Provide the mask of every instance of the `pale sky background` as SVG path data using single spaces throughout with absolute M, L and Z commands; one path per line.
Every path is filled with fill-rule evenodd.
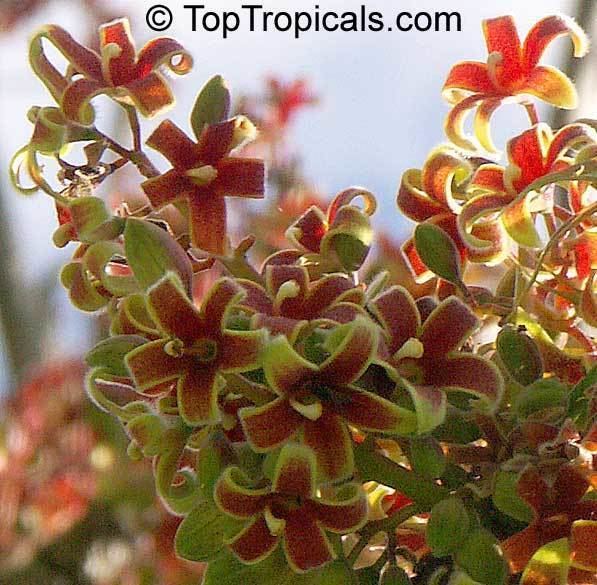
M 185 129 L 194 97 L 202 84 L 215 73 L 223 74 L 233 91 L 258 90 L 267 74 L 278 74 L 284 78 L 307 77 L 323 99 L 319 107 L 306 111 L 296 123 L 293 135 L 303 159 L 306 174 L 328 196 L 352 184 L 364 185 L 378 196 L 380 207 L 376 221 L 398 238 L 408 228 L 395 209 L 395 193 L 402 171 L 413 166 L 420 167 L 431 147 L 444 140 L 442 123 L 448 108 L 439 94 L 449 67 L 461 59 L 487 59 L 480 23 L 483 18 L 513 13 L 522 36 L 538 18 L 557 12 L 574 14 L 575 2 L 562 0 L 523 1 L 519 0 L 424 0 L 324 0 L 300 2 L 262 0 L 266 8 L 282 10 L 312 10 L 317 3 L 321 10 L 358 10 L 361 4 L 384 13 L 386 19 L 400 11 L 461 11 L 462 32 L 305 33 L 298 41 L 289 33 L 269 32 L 265 34 L 237 31 L 224 41 L 218 33 L 191 32 L 190 14 L 181 7 L 189 0 L 159 1 L 173 9 L 174 23 L 167 34 L 178 39 L 195 56 L 195 66 L 191 74 L 173 81 L 179 104 L 171 117 Z M 10 34 L 0 37 L 0 169 L 6 169 L 11 154 L 28 140 L 32 129 L 25 116 L 30 105 L 51 105 L 49 94 L 27 68 L 27 47 L 29 35 L 42 23 L 54 22 L 68 29 L 79 41 L 87 38 L 84 13 L 77 2 L 53 1 Z M 41 194 L 26 200 L 10 191 L 4 170 L 0 172 L 3 193 L 8 197 L 13 234 L 19 241 L 19 266 L 28 287 L 35 287 L 40 278 L 57 278 L 57 266 L 66 260 L 73 249 L 55 250 L 50 239 L 56 223 L 51 200 Z M 58 287 L 54 297 L 62 331 L 52 345 L 52 352 L 83 352 L 87 344 L 85 323 L 91 319 L 67 305 L 64 291 Z M 138 46 L 155 35 L 145 24 L 145 10 L 155 2 L 148 0 L 113 1 L 120 14 L 129 16 Z M 510 105 L 496 114 L 494 137 L 498 144 L 527 123 L 522 108 Z M 546 55 L 546 61 L 557 65 L 571 50 L 570 40 L 558 40 Z M 203 0 L 208 9 L 229 10 L 247 1 Z M 5 385 L 4 369 L 0 366 L 0 389 Z M 99 118 L 111 116 L 100 108 Z

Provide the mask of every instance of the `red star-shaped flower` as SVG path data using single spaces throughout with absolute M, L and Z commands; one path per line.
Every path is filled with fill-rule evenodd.
M 453 391 L 465 392 L 482 400 L 487 408 L 497 407 L 503 391 L 503 381 L 496 367 L 486 359 L 459 350 L 478 324 L 478 319 L 462 301 L 455 297 L 449 297 L 433 309 L 422 323 L 420 309 L 406 289 L 398 286 L 393 286 L 372 300 L 369 307 L 380 323 L 385 333 L 380 349 L 380 361 L 388 370 L 392 378 L 405 385 L 411 395 L 417 412 L 419 432 L 427 432 L 443 422 L 447 403 L 446 392 Z
M 205 126 L 198 137 L 198 142 L 193 141 L 173 123 L 167 120 L 161 123 L 147 140 L 147 144 L 162 153 L 174 167 L 162 175 L 146 180 L 141 186 L 155 208 L 159 209 L 175 201 L 184 200 L 188 206 L 191 239 L 193 245 L 213 254 L 224 254 L 226 245 L 226 196 L 262 198 L 264 194 L 265 171 L 263 160 L 230 156 L 230 152 L 244 141 L 254 127 L 245 117 L 239 117 L 219 123 Z
M 492 114 L 506 98 L 516 96 L 524 103 L 526 95 L 534 96 L 557 107 L 575 109 L 577 101 L 576 91 L 569 78 L 556 68 L 538 64 L 545 49 L 555 38 L 569 33 L 574 43 L 574 55 L 581 58 L 588 49 L 588 39 L 582 30 L 571 18 L 564 16 L 549 16 L 539 21 L 531 29 L 521 45 L 514 21 L 510 15 L 483 21 L 483 27 L 488 53 L 488 62 L 467 61 L 456 64 L 451 70 L 444 84 L 443 95 L 454 106 L 446 119 L 445 132 L 454 144 L 467 149 L 475 149 L 475 144 L 464 137 L 462 126 L 466 115 L 472 108 L 478 107 L 474 123 L 475 136 L 486 150 L 495 151 L 489 132 L 489 121 Z
M 225 513 L 239 519 L 250 519 L 244 528 L 226 543 L 240 560 L 246 563 L 256 563 L 271 554 L 281 539 L 288 562 L 295 572 L 302 573 L 324 565 L 335 558 L 335 553 L 326 535 L 326 531 L 342 534 L 353 532 L 363 526 L 367 519 L 367 500 L 359 484 L 353 483 L 342 486 L 342 498 L 326 499 L 316 496 L 316 457 L 310 449 L 302 445 L 288 444 L 282 450 L 277 460 L 272 486 L 259 489 L 252 487 L 248 479 L 239 468 L 233 467 L 227 469 L 218 481 L 215 488 L 215 502 Z
M 163 393 L 173 381 L 177 381 L 178 407 L 181 415 L 188 424 L 193 425 L 216 422 L 220 417 L 217 400 L 218 396 L 218 373 L 241 372 L 257 368 L 264 339 L 263 331 L 235 331 L 226 329 L 226 320 L 233 307 L 243 296 L 243 290 L 230 278 L 222 278 L 216 282 L 198 310 L 187 297 L 178 279 L 170 273 L 149 290 L 147 296 L 148 309 L 163 337 L 140 346 L 127 354 L 126 362 L 138 392 L 151 396 Z
M 381 432 L 406 433 L 413 431 L 416 425 L 414 413 L 356 385 L 356 383 L 369 366 L 378 345 L 377 329 L 364 317 L 358 317 L 353 323 L 338 326 L 328 339 L 333 341 L 335 347 L 329 356 L 319 366 L 304 358 L 291 346 L 286 337 L 278 336 L 268 346 L 264 354 L 263 367 L 267 382 L 278 397 L 265 405 L 241 409 L 240 416 L 247 438 L 257 452 L 267 452 L 283 444 L 298 432 L 303 442 L 315 451 L 320 469 L 327 478 L 336 479 L 349 476 L 353 471 L 354 464 L 351 438 L 348 429 L 348 423 L 361 429 Z
M 364 299 L 363 289 L 355 286 L 351 279 L 341 274 L 327 274 L 312 282 L 306 267 L 283 264 L 269 264 L 266 260 L 265 273 L 265 287 L 252 281 L 238 280 L 248 293 L 241 305 L 253 313 L 252 323 L 254 327 L 265 327 L 273 334 L 285 334 L 292 344 L 306 325 L 345 323 L 351 322 L 359 314 L 365 314 L 362 306 Z
M 137 54 L 131 35 L 128 18 L 121 18 L 103 25 L 99 28 L 100 42 L 100 54 L 80 45 L 61 27 L 54 25 L 46 25 L 35 35 L 30 44 L 30 61 L 34 70 L 60 105 L 66 117 L 78 123 L 86 125 L 93 122 L 94 114 L 88 103 L 97 95 L 106 94 L 125 104 L 134 104 L 144 116 L 152 116 L 161 112 L 174 102 L 174 98 L 164 78 L 158 71 L 164 64 L 173 72 L 180 75 L 185 74 L 192 68 L 192 57 L 176 40 L 169 38 L 158 38 L 148 42 Z M 70 64 L 69 75 L 64 75 L 54 67 L 45 54 L 42 44 L 44 38 L 54 45 Z

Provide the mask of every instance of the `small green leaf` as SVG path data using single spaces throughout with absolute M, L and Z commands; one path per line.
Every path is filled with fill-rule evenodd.
M 531 585 L 540 582 L 547 582 L 551 585 L 565 585 L 569 583 L 568 576 L 570 565 L 570 548 L 568 538 L 561 538 L 561 539 L 550 542 L 538 549 L 534 554 L 527 565 L 523 573 L 520 581 L 521 585 Z
M 192 264 L 187 254 L 168 232 L 155 224 L 144 220 L 128 217 L 124 234 L 125 250 L 128 262 L 139 284 L 146 289 L 150 287 L 171 271 L 179 276 L 188 293 L 190 293 L 192 276 Z
M 494 488 L 494 492 L 492 497 L 494 504 L 500 511 L 517 520 L 528 523 L 532 521 L 533 517 L 533 513 L 530 507 L 522 500 L 518 494 L 517 489 L 519 474 L 514 472 L 499 471 L 496 475 Z
M 438 276 L 457 286 L 462 290 L 466 290 L 465 286 L 462 280 L 460 255 L 453 241 L 447 233 L 435 224 L 427 223 L 420 223 L 415 229 L 414 235 L 415 247 L 421 259 L 428 269 Z
M 198 139 L 203 129 L 206 124 L 212 124 L 220 122 L 228 118 L 230 109 L 230 93 L 226 83 L 222 76 L 216 75 L 209 80 L 200 91 L 196 99 L 191 115 L 191 126 Z
M 449 497 L 436 504 L 431 511 L 431 516 L 428 525 L 426 537 L 427 542 L 432 551 L 435 556 L 440 557 L 445 556 L 457 550 L 460 545 L 465 539 L 469 530 L 469 516 L 466 508 L 460 499 L 456 497 Z
M 435 479 L 442 476 L 446 467 L 447 462 L 446 458 L 438 441 L 432 437 L 418 437 L 411 439 L 410 445 L 410 461 L 413 468 L 416 472 L 429 479 Z
M 207 500 L 213 501 L 213 494 L 216 482 L 226 467 L 230 465 L 238 463 L 229 443 L 221 431 L 215 431 L 209 435 L 208 443 L 204 447 L 200 449 L 197 458 L 197 470 L 200 483 L 200 488 L 203 498 Z
M 107 209 L 105 202 L 99 198 L 91 196 L 86 196 L 73 199 L 69 201 L 68 206 L 71 216 L 73 225 L 80 240 L 85 243 L 91 243 L 99 241 L 112 239 L 118 236 L 122 231 L 122 219 L 114 217 Z
M 241 529 L 244 523 L 232 519 L 219 511 L 211 501 L 202 501 L 187 515 L 178 528 L 174 542 L 177 555 L 187 560 L 203 562 L 209 561 L 217 556 L 224 546 L 224 538 L 232 536 L 237 531 Z
M 536 381 L 522 390 L 515 399 L 513 405 L 513 409 L 519 418 L 526 418 L 533 414 L 547 409 L 558 408 L 564 409 L 566 397 L 568 393 L 567 388 L 557 378 L 549 378 Z
M 408 470 L 404 467 L 392 461 L 380 453 L 372 450 L 366 442 L 355 446 L 354 452 L 356 466 L 363 481 L 374 481 L 395 489 L 402 493 L 414 501 L 416 505 L 422 509 L 429 510 L 433 505 L 442 500 L 448 495 L 448 490 L 432 481 L 426 479 L 416 472 Z
M 502 585 L 506 583 L 508 576 L 508 570 L 497 540 L 490 532 L 482 528 L 478 528 L 470 533 L 455 554 L 455 562 L 473 579 L 481 583 L 495 585 Z
M 262 561 L 253 565 L 246 565 L 237 560 L 230 552 L 225 551 L 209 563 L 204 578 L 203 585 L 251 585 L 358 585 L 356 574 L 344 563 L 340 560 L 332 562 L 319 569 L 313 570 L 303 574 L 294 573 L 288 564 L 282 551 L 282 547 L 278 546 L 272 554 Z
M 512 327 L 504 327 L 500 332 L 497 337 L 496 345 L 499 358 L 509 374 L 519 383 L 526 386 L 538 379 L 543 375 L 543 361 L 539 350 L 535 342 L 526 332 L 518 330 Z
M 146 413 L 135 417 L 126 426 L 126 431 L 131 438 L 139 447 L 145 457 L 153 457 L 159 454 L 162 450 L 164 446 L 163 442 L 165 431 L 165 425 L 160 417 L 152 413 Z
M 129 373 L 124 361 L 124 358 L 127 353 L 145 343 L 146 339 L 137 335 L 118 335 L 101 341 L 93 348 L 88 352 L 85 358 L 87 364 L 91 367 L 101 367 L 111 374 L 117 376 L 122 376 L 127 377 Z

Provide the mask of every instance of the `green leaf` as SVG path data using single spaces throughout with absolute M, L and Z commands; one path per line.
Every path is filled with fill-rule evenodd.
M 369 216 L 356 206 L 352 205 L 344 205 L 338 211 L 329 230 L 323 238 L 321 244 L 321 255 L 326 256 L 331 252 L 335 253 L 344 270 L 351 272 L 359 269 L 366 259 L 373 240 L 373 230 Z
M 236 521 L 220 512 L 212 501 L 202 501 L 184 518 L 176 533 L 174 544 L 177 555 L 187 560 L 205 562 L 215 558 L 221 551 L 224 546 L 224 539 L 231 536 L 243 527 L 244 522 Z
M 411 439 L 410 445 L 410 461 L 413 468 L 416 472 L 429 479 L 435 479 L 442 476 L 446 467 L 447 461 L 439 442 L 432 437 L 419 437 Z
M 113 216 L 108 210 L 105 203 L 101 198 L 90 196 L 76 198 L 69 201 L 68 206 L 71 216 L 73 225 L 80 240 L 85 243 L 92 243 L 103 240 L 109 240 L 118 236 L 122 231 L 122 219 Z
M 427 529 L 426 540 L 434 555 L 438 557 L 446 556 L 451 553 L 457 550 L 466 537 L 469 530 L 469 516 L 466 508 L 460 499 L 456 497 L 449 497 L 433 506 Z
M 295 574 L 288 565 L 279 545 L 272 554 L 260 563 L 253 565 L 246 565 L 237 560 L 230 552 L 226 551 L 209 563 L 204 578 L 203 585 L 237 585 L 241 583 L 245 585 L 314 585 L 359 585 L 355 573 L 340 560 L 328 564 L 321 569 L 310 571 L 304 574 Z
M 519 383 L 526 386 L 539 379 L 543 374 L 543 362 L 540 351 L 533 339 L 526 333 L 518 330 L 512 327 L 504 327 L 497 336 L 496 346 L 499 357 L 507 372 Z
M 492 497 L 495 507 L 505 514 L 520 521 L 528 523 L 532 521 L 533 517 L 532 509 L 519 496 L 517 490 L 517 485 L 520 474 L 513 472 L 499 471 L 496 475 L 494 488 L 494 492 Z
M 137 335 L 118 335 L 101 341 L 93 348 L 88 352 L 85 358 L 87 364 L 91 367 L 102 367 L 112 375 L 128 377 L 129 373 L 124 361 L 125 354 L 148 341 L 144 338 Z
M 420 223 L 415 229 L 414 235 L 415 247 L 421 259 L 428 269 L 438 276 L 452 283 L 464 291 L 466 288 L 462 280 L 460 255 L 453 241 L 447 233 L 435 224 L 427 223 Z
M 495 585 L 502 585 L 506 583 L 508 576 L 507 566 L 495 537 L 488 531 L 482 528 L 478 528 L 470 533 L 454 556 L 455 562 L 473 579 L 481 583 Z
M 133 272 L 137 281 L 143 288 L 147 289 L 161 279 L 168 272 L 174 272 L 179 276 L 188 293 L 191 293 L 192 265 L 187 254 L 168 232 L 155 224 L 144 220 L 128 217 L 124 233 L 125 251 L 129 265 Z
M 447 497 L 448 493 L 446 489 L 430 480 L 425 479 L 419 474 L 408 470 L 404 467 L 392 461 L 378 452 L 371 449 L 370 445 L 366 442 L 355 446 L 354 451 L 356 467 L 358 468 L 361 481 L 375 481 L 399 491 L 414 501 L 417 506 L 424 510 L 429 510 L 433 505 Z
M 230 109 L 230 93 L 226 83 L 222 76 L 216 75 L 209 80 L 200 91 L 196 99 L 191 115 L 191 125 L 196 137 L 198 138 L 206 124 L 212 124 L 220 122 L 228 118 Z
M 214 431 L 209 437 L 207 445 L 199 450 L 197 457 L 197 471 L 200 483 L 200 488 L 203 498 L 213 502 L 213 495 L 216 482 L 224 470 L 230 465 L 238 463 L 229 443 L 221 431 Z
M 526 418 L 533 414 L 543 410 L 557 408 L 564 409 L 566 404 L 567 388 L 557 378 L 549 378 L 536 381 L 522 390 L 513 402 L 513 409 L 519 418 Z
M 163 441 L 166 429 L 164 423 L 160 417 L 153 413 L 147 413 L 134 417 L 126 426 L 126 430 L 128 434 L 139 447 L 145 457 L 153 457 L 161 453 L 164 447 Z
M 570 548 L 568 538 L 561 538 L 561 539 L 550 542 L 537 550 L 532 557 L 526 567 L 523 573 L 520 581 L 521 585 L 531 585 L 540 582 L 545 582 L 551 585 L 566 585 L 569 583 L 568 578 L 568 574 L 570 566 Z
M 575 385 L 570 394 L 568 404 L 567 417 L 572 418 L 581 428 L 585 429 L 588 417 L 589 400 L 585 394 L 588 389 L 594 385 L 597 385 L 597 366 L 594 366 L 582 380 Z

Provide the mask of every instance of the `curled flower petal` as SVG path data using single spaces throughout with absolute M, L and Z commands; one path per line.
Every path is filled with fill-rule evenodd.
M 262 511 L 267 503 L 266 495 L 270 492 L 269 488 L 256 489 L 247 487 L 248 480 L 243 475 L 239 468 L 229 467 L 223 473 L 217 481 L 214 491 L 214 500 L 218 507 L 227 514 L 237 518 L 248 518 L 257 514 Z
M 272 535 L 262 515 L 257 517 L 242 530 L 231 539 L 227 541 L 228 546 L 237 557 L 243 562 L 247 564 L 254 564 L 259 562 L 271 554 L 278 544 L 279 536 Z
M 295 572 L 302 573 L 324 565 L 335 558 L 335 553 L 323 529 L 315 520 L 299 511 L 287 516 L 284 532 L 283 546 L 289 565 Z
M 273 492 L 299 496 L 307 498 L 311 498 L 315 495 L 316 487 L 316 476 L 317 462 L 313 452 L 308 448 L 304 446 L 296 444 L 288 444 L 281 451 L 277 461 L 273 481 Z
M 479 321 L 469 308 L 457 297 L 449 297 L 436 307 L 423 324 L 419 338 L 425 347 L 424 357 L 442 356 L 461 347 L 464 342 L 478 325 Z
M 524 42 L 523 51 L 525 68 L 530 69 L 536 66 L 547 46 L 558 37 L 569 34 L 573 42 L 574 48 L 574 56 L 578 58 L 582 57 L 587 53 L 589 46 L 588 38 L 579 25 L 571 18 L 565 15 L 555 15 L 544 18 L 539 21 L 530 29 Z

